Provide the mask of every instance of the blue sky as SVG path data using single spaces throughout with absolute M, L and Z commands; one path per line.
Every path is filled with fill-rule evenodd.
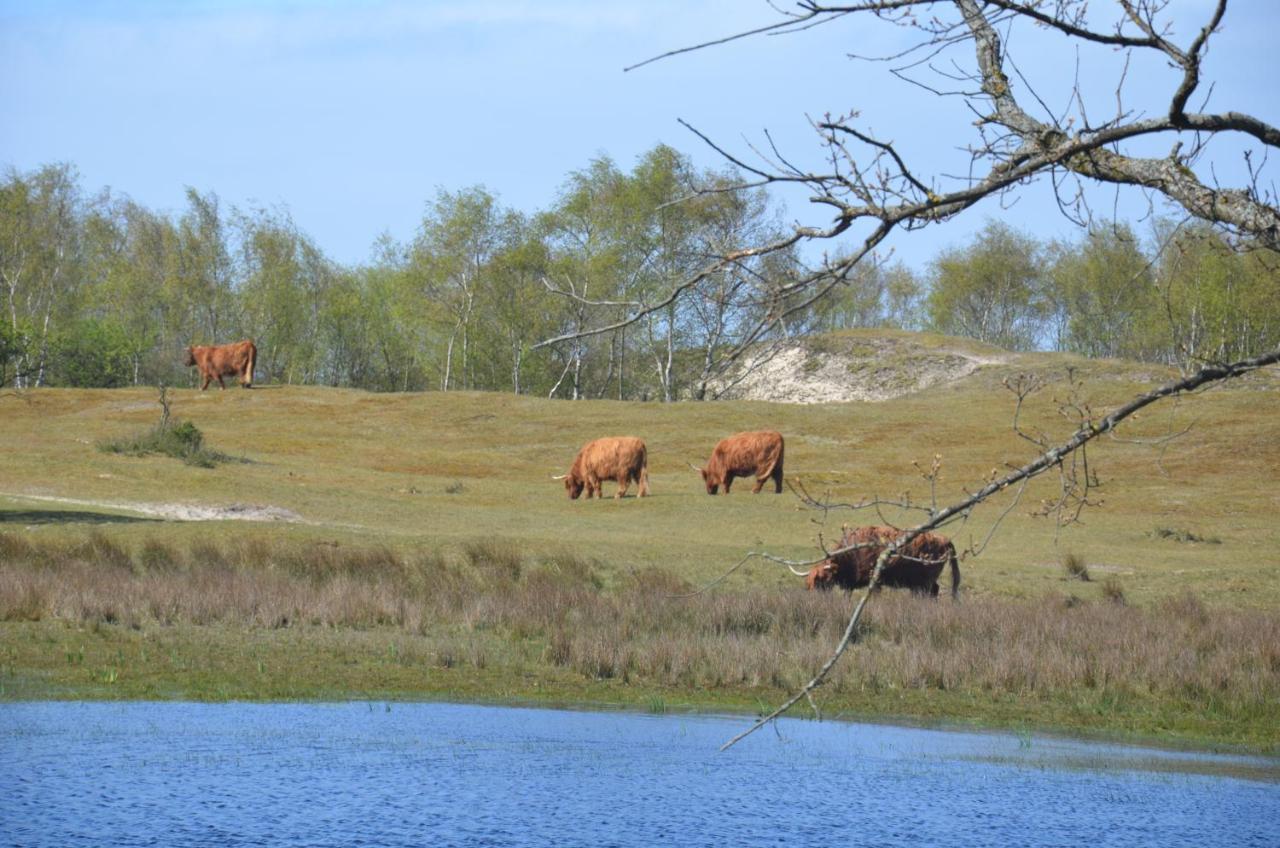
M 858 109 L 862 123 L 901 144 L 922 173 L 965 173 L 972 118 L 957 98 L 940 100 L 888 75 L 886 65 L 849 61 L 845 53 L 892 53 L 907 45 L 907 31 L 850 18 L 787 37 L 758 37 L 669 59 L 624 74 L 623 67 L 664 51 L 776 20 L 768 4 L 746 0 L 611 2 L 480 0 L 469 2 L 123 2 L 0 2 L 0 164 L 26 171 L 55 160 L 76 164 L 89 191 L 108 186 L 156 210 L 179 210 L 185 186 L 216 192 L 227 205 L 284 205 L 327 254 L 341 262 L 365 262 L 379 233 L 410 239 L 437 187 L 454 190 L 482 183 L 508 205 L 528 211 L 549 207 L 568 173 L 607 153 L 625 168 L 659 141 L 673 145 L 707 167 L 723 162 L 676 121 L 682 117 L 728 148 L 750 158 L 748 143 L 763 144 L 765 128 L 790 158 L 817 165 L 819 152 L 805 117 Z M 1207 62 L 1206 82 L 1217 83 L 1211 108 L 1240 110 L 1279 123 L 1275 34 L 1280 31 L 1280 2 L 1234 0 Z M 1002 218 L 1046 237 L 1072 232 L 1041 185 L 1008 210 L 993 200 L 951 225 L 894 239 L 896 255 L 918 267 L 944 245 L 961 243 L 989 217 Z M 1052 109 L 1065 103 L 1075 74 L 1074 51 L 1053 34 L 1017 34 L 1010 46 L 1021 69 Z M 1150 113 L 1165 106 L 1178 77 L 1159 60 L 1145 60 L 1128 71 L 1129 103 Z M 1083 63 L 1080 75 L 1092 117 L 1113 109 L 1117 54 L 1106 52 Z M 1204 0 L 1174 0 L 1183 43 L 1211 4 Z M 1094 208 L 1134 218 L 1147 209 L 1145 200 L 1116 202 L 1112 191 L 1095 194 Z M 1239 154 L 1219 144 L 1214 168 L 1225 184 L 1240 173 Z M 803 195 L 784 198 L 790 218 L 825 223 Z

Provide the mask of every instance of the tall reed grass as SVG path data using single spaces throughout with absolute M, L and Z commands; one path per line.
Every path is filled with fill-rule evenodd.
M 639 570 L 605 589 L 593 563 L 571 555 L 527 558 L 511 547 L 478 542 L 449 557 L 430 551 L 403 553 L 384 548 L 239 540 L 179 547 L 152 540 L 131 551 L 96 533 L 64 546 L 0 533 L 0 621 L 63 621 L 137 628 L 179 625 L 272 628 L 380 629 L 431 639 L 429 662 L 444 667 L 484 667 L 500 661 L 575 673 L 586 677 L 682 688 L 789 689 L 802 685 L 828 656 L 845 626 L 854 599 L 841 593 L 808 593 L 798 584 L 793 588 L 746 587 L 679 598 L 691 588 L 680 576 L 658 569 Z M 1056 595 L 1030 601 L 971 596 L 956 605 L 887 591 L 870 605 L 860 640 L 835 670 L 825 690 L 842 693 L 925 690 L 969 692 L 999 699 L 1051 699 L 1086 693 L 1120 702 L 1167 701 L 1239 715 L 1275 714 L 1280 700 L 1280 617 L 1268 610 L 1210 609 L 1189 594 L 1146 608 Z

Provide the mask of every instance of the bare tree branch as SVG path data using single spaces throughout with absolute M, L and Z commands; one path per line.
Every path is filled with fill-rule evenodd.
M 1123 421 L 1144 408 L 1167 397 L 1176 396 L 1280 362 L 1280 349 L 1263 355 L 1231 363 L 1208 366 L 1189 376 L 1169 383 L 1136 397 L 1102 418 L 1079 429 L 1064 442 L 1048 449 L 1033 461 L 990 483 L 961 501 L 936 512 L 930 520 L 907 530 L 887 545 L 878 558 L 867 589 L 852 613 L 841 639 L 830 657 L 808 683 L 776 709 L 724 744 L 720 749 L 724 751 L 760 728 L 784 714 L 821 684 L 856 636 L 858 623 L 868 600 L 879 582 L 884 565 L 903 546 L 919 535 L 950 523 L 993 495 L 1060 465 L 1090 441 L 1111 431 Z M 831 551 L 834 556 L 856 546 Z

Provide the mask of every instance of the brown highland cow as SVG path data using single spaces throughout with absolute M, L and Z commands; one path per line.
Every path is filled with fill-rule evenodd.
M 192 346 L 187 348 L 185 362 L 188 367 L 196 366 L 203 379 L 200 391 L 205 391 L 212 379 L 217 379 L 221 388 L 225 389 L 224 376 L 237 376 L 244 388 L 251 388 L 256 360 L 256 347 L 252 340 L 247 339 L 236 343 L 207 346 Z
M 944 536 L 926 532 L 916 536 L 887 560 L 881 574 L 879 585 L 907 588 L 916 593 L 927 593 L 937 597 L 939 591 L 938 579 L 945 565 L 950 564 L 952 598 L 958 597 L 960 574 L 954 545 Z M 888 544 L 904 532 L 888 526 L 869 526 L 845 530 L 839 548 L 858 546 L 837 554 L 810 569 L 806 577 L 806 584 L 809 589 L 829 589 L 835 586 L 848 590 L 868 585 L 877 559 Z
M 642 439 L 630 436 L 601 438 L 587 443 L 579 452 L 567 474 L 557 476 L 552 479 L 563 479 L 566 491 L 571 499 L 576 499 L 585 491 L 588 499 L 594 496 L 602 497 L 602 480 L 615 479 L 619 488 L 613 497 L 621 498 L 625 495 L 631 480 L 639 484 L 638 497 L 646 497 L 649 493 L 647 467 L 647 449 Z
M 756 481 L 752 489 L 752 493 L 759 493 L 767 480 L 773 479 L 776 494 L 782 492 L 783 476 L 784 441 L 782 435 L 775 431 L 760 431 L 739 433 L 721 440 L 715 447 L 705 468 L 693 467 L 701 473 L 708 494 L 715 495 L 721 485 L 725 495 L 729 494 L 734 477 L 755 477 Z

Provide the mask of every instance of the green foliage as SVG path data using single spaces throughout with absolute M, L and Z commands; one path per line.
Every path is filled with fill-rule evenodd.
M 86 283 L 83 219 L 88 207 L 80 192 L 76 171 L 69 165 L 57 163 L 23 175 L 10 167 L 0 185 L 0 278 L 0 291 L 4 296 L 8 314 L 7 355 L 3 369 L 18 386 L 39 386 L 45 383 L 51 337 L 81 308 L 82 291 Z
M 1125 357 L 1185 366 L 1255 353 L 1280 345 L 1280 255 L 1245 244 L 1230 244 L 1211 229 L 1159 223 L 1145 244 L 1124 225 L 1091 232 L 1078 241 L 1044 245 L 1002 223 L 990 222 L 971 244 L 941 253 L 925 279 L 904 266 L 866 263 L 812 304 L 790 289 L 803 267 L 793 251 L 746 257 L 713 273 L 703 273 L 717 256 L 780 238 L 779 209 L 764 190 L 720 191 L 741 182 L 733 171 L 699 170 L 681 153 L 661 144 L 642 154 L 629 170 L 602 155 L 570 174 L 549 208 L 528 216 L 506 207 L 483 185 L 435 194 L 411 243 L 380 237 L 367 264 L 340 268 L 279 208 L 226 209 L 215 195 L 190 189 L 176 214 L 158 213 L 106 192 L 87 197 L 72 166 L 56 163 L 26 173 L 9 169 L 0 180 L 0 292 L 8 308 L 0 326 L 0 381 L 8 385 L 114 386 L 191 380 L 180 353 L 188 345 L 255 339 L 259 382 L 319 384 L 389 391 L 494 390 L 571 398 L 674 399 L 713 397 L 734 353 L 772 341 L 771 321 L 783 314 L 791 336 L 858 327 L 928 328 L 1017 350 L 1050 347 L 1096 357 Z M 619 323 L 686 282 L 688 295 L 630 325 L 534 350 L 544 339 Z
M 812 318 L 812 329 L 828 331 L 858 328 L 918 329 L 922 324 L 921 316 L 926 286 L 910 268 L 900 263 L 888 266 L 867 263 L 856 266 L 850 278 L 832 291 L 830 295 L 815 306 Z
M 205 446 L 202 432 L 190 421 L 170 421 L 169 408 L 162 390 L 161 401 L 164 411 L 161 421 L 154 427 L 130 437 L 102 441 L 97 445 L 101 451 L 132 456 L 163 455 L 182 460 L 185 464 L 197 467 L 212 468 L 221 463 L 244 461 Z
M 1053 258 L 1049 273 L 1050 297 L 1053 303 L 1054 344 L 1056 348 L 1092 357 L 1147 359 L 1157 358 L 1165 348 L 1164 337 L 1158 322 L 1154 321 L 1160 303 L 1150 264 L 1130 228 L 1122 226 L 1091 231 L 1076 245 L 1056 244 L 1050 249 Z
M 78 321 L 57 333 L 52 342 L 49 382 L 54 385 L 74 387 L 118 387 L 132 384 L 134 375 L 134 349 L 123 327 L 114 321 L 107 319 L 86 318 Z
M 24 331 L 26 327 L 15 327 L 0 320 L 0 385 L 12 385 L 17 381 L 24 361 L 26 357 L 28 334 Z
M 1187 227 L 1168 238 L 1169 246 L 1161 255 L 1156 279 L 1168 327 L 1170 361 L 1187 364 L 1205 360 L 1224 361 L 1258 353 L 1280 345 L 1280 254 L 1259 248 L 1241 251 L 1226 242 L 1220 234 L 1205 226 Z
M 969 247 L 945 251 L 933 264 L 930 290 L 925 302 L 928 324 L 931 329 L 947 334 L 965 336 L 1013 350 L 1030 350 L 1037 346 L 1050 307 L 1043 293 L 1045 285 L 1040 245 L 1032 238 L 1000 222 L 990 221 Z

